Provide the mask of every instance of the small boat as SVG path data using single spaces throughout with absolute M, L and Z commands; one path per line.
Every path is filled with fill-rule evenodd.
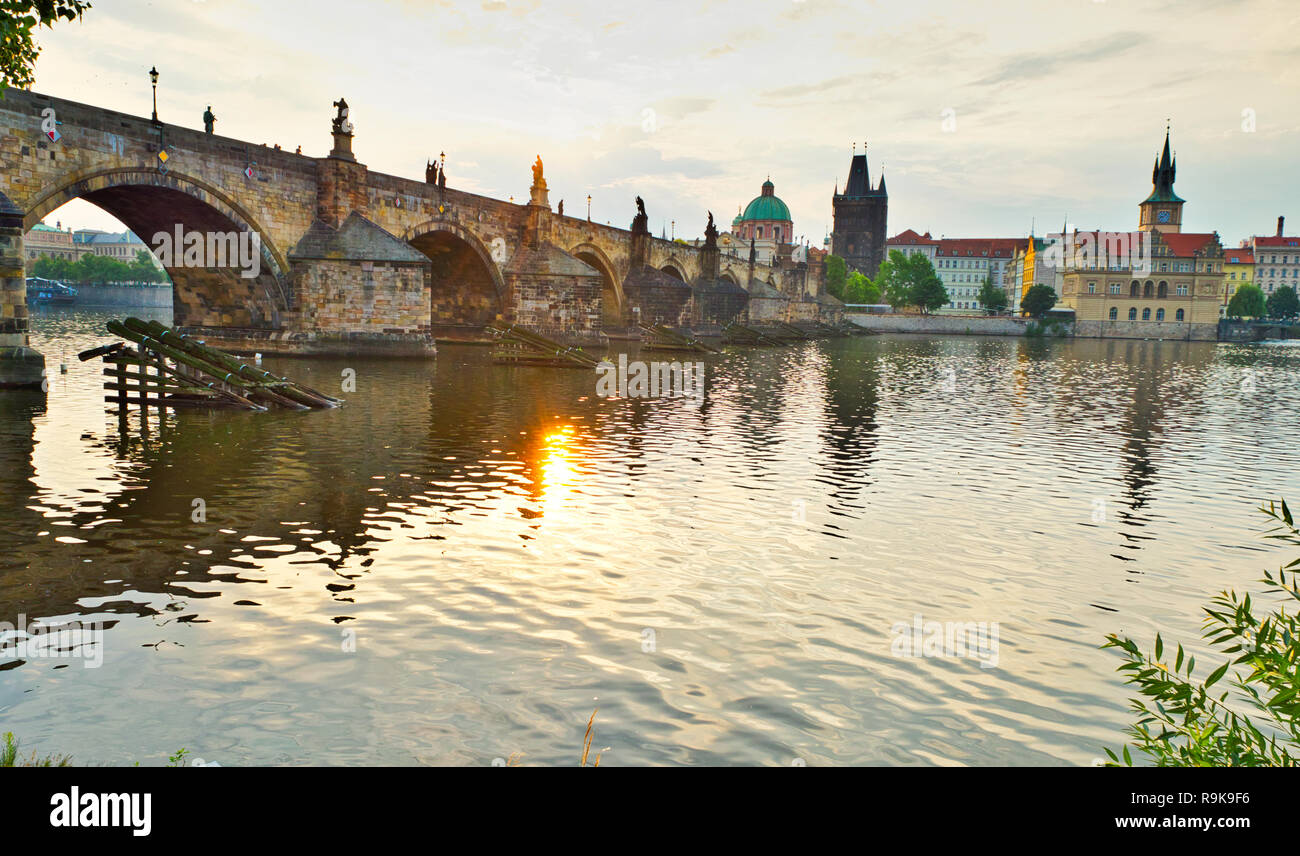
M 77 289 L 55 281 L 39 277 L 27 277 L 26 282 L 26 292 L 28 304 L 39 304 L 70 305 L 75 303 L 77 295 Z

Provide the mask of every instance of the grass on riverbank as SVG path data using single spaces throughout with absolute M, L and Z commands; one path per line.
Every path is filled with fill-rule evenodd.
M 3 746 L 0 746 L 0 767 L 66 767 L 71 766 L 71 756 L 65 755 L 49 755 L 39 758 L 34 751 L 29 757 L 24 758 L 19 756 L 18 743 L 12 732 L 6 732 L 3 736 Z

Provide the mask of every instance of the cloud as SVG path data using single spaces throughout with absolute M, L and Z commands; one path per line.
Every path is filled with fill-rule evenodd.
M 1189 222 L 1234 241 L 1267 211 L 1284 212 L 1300 176 L 1295 154 L 1300 95 L 1294 13 L 1261 0 L 1235 5 L 1203 0 L 1036 4 L 1007 0 L 894 4 L 819 0 L 742 5 L 716 0 L 664 0 L 628 7 L 601 0 L 348 0 L 321 0 L 309 16 L 292 4 L 235 0 L 228 4 L 117 0 L 41 34 L 36 90 L 148 117 L 150 63 L 160 69 L 159 112 L 167 121 L 200 128 L 203 107 L 212 103 L 221 133 L 255 144 L 276 142 L 321 157 L 329 150 L 330 102 L 345 94 L 358 127 L 356 154 L 371 170 L 419 178 L 427 155 L 445 149 L 455 185 L 503 198 L 525 194 L 533 156 L 542 152 L 554 192 L 572 210 L 592 192 L 594 220 L 630 221 L 631 196 L 642 190 L 659 218 L 702 225 L 706 208 L 721 216 L 752 198 L 769 171 L 802 234 L 817 234 L 830 219 L 830 191 L 844 175 L 852 142 L 870 139 L 873 174 L 888 160 L 891 192 L 890 232 L 914 226 L 948 234 L 1021 234 L 1030 216 L 1125 226 L 1148 189 L 1150 162 L 1171 116 Z M 941 110 L 957 109 L 956 133 L 941 131 Z M 1258 110 L 1257 131 L 1241 131 L 1241 110 Z M 655 110 L 653 133 L 642 128 L 646 108 Z M 147 62 L 136 47 L 150 45 Z
M 851 84 L 855 78 L 851 76 L 841 76 L 809 84 L 796 84 L 759 92 L 757 97 L 761 100 L 782 100 L 802 97 L 806 95 L 823 93 L 827 91 Z
M 1022 54 L 1006 60 L 992 73 L 976 81 L 974 85 L 991 86 L 1007 83 L 1026 82 L 1064 73 L 1073 66 L 1090 64 L 1105 59 L 1118 56 L 1146 43 L 1150 37 L 1139 32 L 1124 32 L 1091 41 L 1073 48 L 1065 48 Z

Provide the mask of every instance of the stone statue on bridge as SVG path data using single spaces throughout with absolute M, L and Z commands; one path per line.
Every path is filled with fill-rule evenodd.
M 348 120 L 349 108 L 345 99 L 341 98 L 337 101 L 333 102 L 333 106 L 337 109 L 336 117 L 332 120 L 333 132 L 338 133 L 351 134 L 353 129 L 352 124 Z
M 558 204 L 558 215 L 562 217 L 564 216 L 564 202 L 562 198 Z
M 631 231 L 635 233 L 643 233 L 648 234 L 648 217 L 643 199 L 638 195 L 635 200 L 637 207 L 637 213 L 632 223 Z
M 214 134 L 214 126 L 216 119 L 215 115 L 211 112 L 211 105 L 208 106 L 203 115 L 203 118 L 205 133 L 210 134 Z
M 708 248 L 716 248 L 717 244 L 718 231 L 716 227 L 711 210 L 708 214 L 708 219 L 705 231 L 705 242 L 704 246 Z
M 543 163 L 539 154 L 532 168 L 533 176 L 533 186 L 537 188 L 545 189 L 547 185 L 543 175 Z
M 438 167 L 436 162 L 426 160 L 426 170 L 425 179 L 427 184 L 435 185 L 438 183 L 439 173 Z

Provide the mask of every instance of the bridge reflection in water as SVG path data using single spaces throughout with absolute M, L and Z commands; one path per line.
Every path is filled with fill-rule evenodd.
M 267 366 L 328 392 L 351 367 L 358 383 L 343 409 L 322 412 L 169 414 L 146 435 L 104 410 L 98 363 L 73 364 L 46 396 L 0 396 L 0 618 L 71 616 L 110 622 L 101 669 L 60 660 L 11 661 L 0 675 L 2 723 L 34 747 L 73 752 L 80 762 L 159 762 L 178 746 L 220 763 L 486 763 L 522 750 L 528 763 L 570 763 L 594 706 L 607 763 L 1087 763 L 1126 721 L 1125 692 L 1096 643 L 1110 630 L 1197 638 L 1199 606 L 1210 591 L 1247 584 L 1281 557 L 1257 538 L 1256 502 L 1295 490 L 1296 456 L 1285 415 L 1300 405 L 1294 351 L 1191 343 L 869 337 L 707 357 L 704 402 L 598 399 L 591 373 L 491 365 L 486 349 L 447 347 L 435 364 L 347 360 L 269 361 Z M 999 668 L 961 660 L 894 658 L 889 627 L 914 617 L 1001 623 Z M 52 310 L 36 317 L 35 347 L 54 356 L 105 342 L 101 316 Z M 1239 394 L 1245 368 L 1268 398 Z

